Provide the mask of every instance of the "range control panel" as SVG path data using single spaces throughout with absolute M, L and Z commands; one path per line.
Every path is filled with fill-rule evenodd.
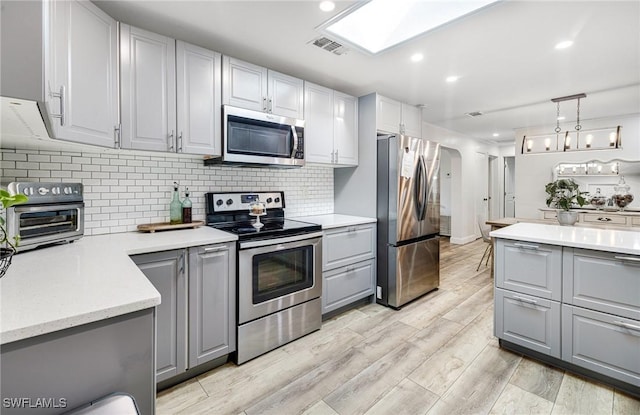
M 65 203 L 68 202 L 79 202 L 83 201 L 83 187 L 82 183 L 57 183 L 35 182 L 11 182 L 7 187 L 8 192 L 13 195 L 22 194 L 29 198 L 27 204 Z
M 265 203 L 267 209 L 282 209 L 285 207 L 284 200 L 284 192 L 234 192 L 232 193 L 213 193 L 213 209 L 215 213 L 249 210 L 251 202 L 259 201 Z

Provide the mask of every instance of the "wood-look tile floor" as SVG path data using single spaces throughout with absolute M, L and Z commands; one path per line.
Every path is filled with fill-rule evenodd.
M 640 401 L 607 386 L 573 375 L 499 348 L 497 340 L 493 335 L 493 281 L 487 268 L 475 269 L 486 246 L 481 240 L 465 245 L 452 245 L 444 237 L 441 246 L 441 284 L 439 289 L 397 311 L 375 304 L 366 305 L 342 314 L 324 323 L 322 329 L 240 366 L 229 363 L 158 394 L 157 414 L 228 414 L 232 415 L 293 414 L 323 415 L 376 414 L 640 414 Z

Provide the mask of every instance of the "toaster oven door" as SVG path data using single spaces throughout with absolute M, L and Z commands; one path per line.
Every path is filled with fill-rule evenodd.
M 80 238 L 84 232 L 84 203 L 72 203 L 70 204 L 40 205 L 33 205 L 15 206 L 8 209 L 7 214 L 7 221 L 9 237 L 13 239 L 16 235 L 19 239 L 19 251 L 35 248 L 41 245 L 60 242 L 67 242 Z

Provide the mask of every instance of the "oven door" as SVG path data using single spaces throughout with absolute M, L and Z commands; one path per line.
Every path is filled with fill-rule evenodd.
M 242 324 L 321 296 L 322 292 L 322 257 L 321 232 L 266 240 L 241 242 L 238 255 L 238 323 Z
M 19 236 L 20 240 L 18 250 L 22 251 L 35 248 L 40 245 L 58 242 L 71 241 L 80 238 L 84 232 L 84 203 L 73 203 L 71 204 L 43 205 L 33 205 L 15 206 L 8 209 L 7 216 L 7 221 L 9 237 Z
M 223 106 L 223 161 L 229 163 L 275 165 L 285 167 L 300 167 L 304 165 L 303 134 L 304 121 L 270 114 L 227 106 Z

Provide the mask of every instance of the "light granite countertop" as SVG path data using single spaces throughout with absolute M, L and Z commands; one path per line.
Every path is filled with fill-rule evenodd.
M 606 229 L 531 223 L 517 223 L 491 232 L 490 237 L 556 245 L 635 255 L 640 255 L 640 232 L 632 230 Z
M 195 229 L 179 230 L 150 233 L 124 233 L 85 237 L 73 243 L 28 251 L 14 255 L 11 265 L 4 277 L 0 278 L 0 345 L 156 306 L 160 303 L 160 294 L 132 261 L 130 255 L 234 241 L 237 236 L 207 227 L 201 227 Z
M 337 214 L 324 214 L 320 215 L 297 217 L 292 217 L 289 219 L 302 221 L 321 225 L 323 229 L 329 229 L 346 226 L 352 226 L 370 223 L 376 223 L 378 219 L 374 218 Z

